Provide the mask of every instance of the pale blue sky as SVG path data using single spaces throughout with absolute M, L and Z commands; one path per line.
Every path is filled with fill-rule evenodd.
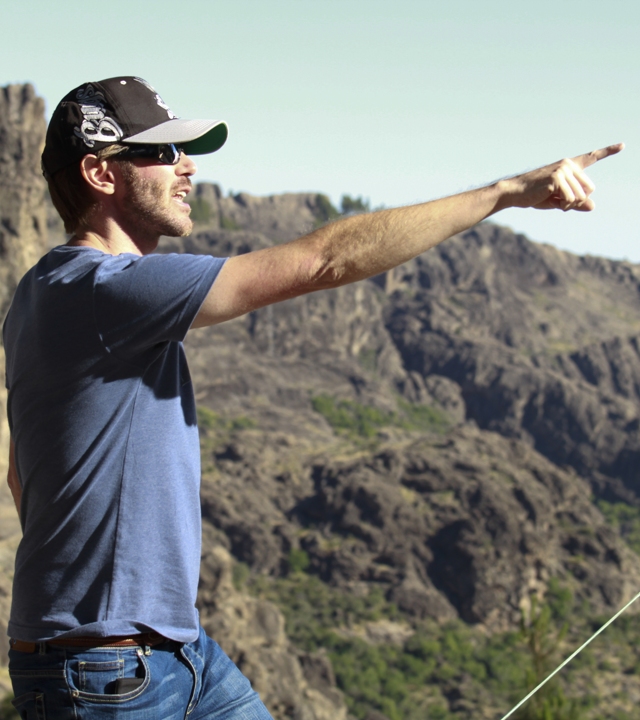
M 0 0 L 0 84 L 30 81 L 47 101 L 48 113 L 64 93 L 82 82 L 123 74 L 141 76 L 150 81 L 179 116 L 223 118 L 230 124 L 230 140 L 219 153 L 197 159 L 200 170 L 195 179 L 219 182 L 224 189 L 259 194 L 309 190 L 327 192 L 336 204 L 343 193 L 365 196 L 374 205 L 406 204 L 460 191 L 518 171 L 618 141 L 628 143 L 625 152 L 592 168 L 597 208 L 593 214 L 509 210 L 494 219 L 536 239 L 578 252 L 639 261 L 640 181 L 638 171 L 640 99 L 640 4 L 617 0 L 598 1 L 440 0 L 224 0 L 133 0 L 85 1 Z

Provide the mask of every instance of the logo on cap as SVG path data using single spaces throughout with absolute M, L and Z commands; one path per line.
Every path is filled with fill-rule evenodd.
M 138 82 L 145 86 L 148 90 L 154 94 L 156 103 L 163 109 L 167 112 L 169 119 L 178 119 L 178 117 L 170 110 L 169 106 L 165 103 L 161 97 L 151 85 L 144 79 L 137 77 L 132 78 Z
M 90 83 L 85 86 L 79 88 L 76 97 L 83 116 L 83 121 L 80 127 L 74 127 L 74 134 L 83 140 L 87 147 L 93 148 L 96 142 L 117 143 L 123 136 L 123 132 L 116 121 L 106 116 L 105 109 L 105 99 L 102 93 L 96 90 Z

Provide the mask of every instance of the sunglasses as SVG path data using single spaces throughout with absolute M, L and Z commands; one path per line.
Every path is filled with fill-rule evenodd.
M 176 165 L 179 161 L 184 148 L 172 143 L 167 144 L 152 145 L 133 145 L 127 146 L 127 150 L 120 153 L 115 157 L 125 158 L 133 158 L 137 157 L 154 159 L 162 164 L 169 165 Z

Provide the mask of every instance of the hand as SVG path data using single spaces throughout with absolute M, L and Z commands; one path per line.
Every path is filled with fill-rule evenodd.
M 595 187 L 584 171 L 589 166 L 605 158 L 618 153 L 624 148 L 624 143 L 619 143 L 569 159 L 565 159 L 544 167 L 523 174 L 506 181 L 508 187 L 507 193 L 510 197 L 509 205 L 519 207 L 532 207 L 536 209 L 553 209 L 591 211 L 596 207 L 590 196 Z

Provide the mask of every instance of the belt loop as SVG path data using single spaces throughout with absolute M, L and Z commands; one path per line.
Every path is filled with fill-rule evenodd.
M 47 651 L 47 647 L 45 642 L 40 642 L 42 643 L 38 643 L 38 651 L 40 655 L 44 655 Z

